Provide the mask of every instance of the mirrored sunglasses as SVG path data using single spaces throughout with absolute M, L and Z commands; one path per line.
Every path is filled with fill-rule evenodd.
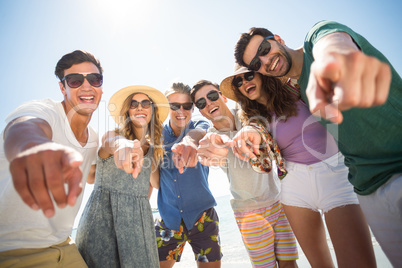
M 172 102 L 174 103 L 169 103 L 170 109 L 174 111 L 176 111 L 180 109 L 182 106 L 184 110 L 191 110 L 193 106 L 193 103 L 191 102 L 184 103 L 180 103 Z
M 233 79 L 232 82 L 232 83 L 235 87 L 240 88 L 243 84 L 243 77 L 246 81 L 250 81 L 253 80 L 254 76 L 254 71 L 253 71 L 245 73 L 243 76 L 238 76 Z
M 219 95 L 221 92 L 216 90 L 212 90 L 208 92 L 206 96 L 210 101 L 215 101 L 219 99 Z M 202 97 L 195 102 L 195 106 L 200 110 L 201 110 L 206 107 L 206 102 L 207 102 L 205 98 L 203 97 Z
M 248 69 L 254 71 L 258 71 L 261 67 L 262 64 L 260 59 L 259 57 L 267 55 L 270 52 L 271 48 L 271 44 L 266 40 L 270 39 L 274 39 L 274 36 L 269 36 L 265 37 L 258 48 L 257 52 L 255 56 L 250 63 L 248 67 Z
M 141 105 L 141 107 L 145 109 L 149 108 L 153 103 L 149 100 L 146 99 L 139 102 L 136 100 L 132 100 L 130 106 L 131 109 L 136 109 L 139 105 L 140 103 Z
M 103 82 L 103 75 L 98 73 L 73 73 L 67 75 L 61 79 L 62 82 L 66 81 L 68 86 L 71 88 L 77 88 L 81 86 L 84 82 L 84 78 L 85 80 L 86 78 L 90 85 L 94 87 L 98 87 L 102 86 Z

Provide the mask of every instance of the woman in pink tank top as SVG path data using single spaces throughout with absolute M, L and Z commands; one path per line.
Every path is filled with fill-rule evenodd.
M 301 247 L 312 267 L 335 267 L 330 252 L 327 241 L 323 216 L 336 254 L 338 267 L 371 267 L 375 266 L 375 259 L 369 229 L 362 212 L 352 185 L 348 182 L 348 170 L 344 163 L 342 154 L 339 153 L 336 141 L 310 112 L 305 103 L 301 100 L 297 87 L 288 82 L 284 84 L 281 80 L 250 71 L 244 67 L 238 67 L 234 74 L 223 80 L 220 86 L 223 95 L 239 103 L 242 109 L 240 116 L 244 125 L 248 125 L 250 120 L 257 119 L 264 122 L 263 127 L 275 138 L 285 162 L 287 173 L 281 181 L 281 201 L 292 228 Z M 247 142 L 252 135 L 261 136 L 253 127 L 247 126 L 234 139 L 235 143 L 234 152 L 241 159 L 248 160 L 244 153 L 249 156 L 253 154 Z

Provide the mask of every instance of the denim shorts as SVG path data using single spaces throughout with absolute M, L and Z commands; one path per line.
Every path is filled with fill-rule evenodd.
M 195 260 L 201 262 L 213 262 L 221 260 L 222 255 L 221 250 L 219 234 L 219 218 L 214 208 L 206 210 L 191 230 L 188 230 L 182 220 L 179 231 L 172 230 L 166 227 L 162 219 L 157 219 L 155 222 L 155 230 L 158 248 L 159 258 L 160 261 L 171 260 L 175 260 L 179 263 L 186 241 L 190 244 L 195 255 Z
M 334 208 L 347 205 L 355 204 L 359 204 L 356 194 L 354 192 L 353 187 L 348 180 L 348 169 L 344 163 L 344 156 L 340 153 L 338 153 L 323 161 L 310 165 L 301 164 L 292 162 L 286 162 L 286 166 L 288 173 L 286 177 L 281 181 L 281 202 L 285 205 L 307 208 L 325 213 Z

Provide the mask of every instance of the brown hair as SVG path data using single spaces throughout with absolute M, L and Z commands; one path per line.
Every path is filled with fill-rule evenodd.
M 61 81 L 64 76 L 64 71 L 72 67 L 72 65 L 79 64 L 85 62 L 90 62 L 94 64 L 97 68 L 98 69 L 100 74 L 102 74 L 103 70 L 99 61 L 94 55 L 89 52 L 81 50 L 76 50 L 72 52 L 65 55 L 58 61 L 56 66 L 55 69 L 55 74 L 60 80 Z M 64 85 L 64 80 L 63 83 Z
M 253 27 L 246 33 L 241 34 L 241 35 L 235 46 L 235 50 L 234 54 L 235 60 L 239 65 L 248 67 L 248 66 L 243 60 L 244 52 L 252 37 L 256 35 L 261 35 L 262 37 L 273 36 L 274 34 L 270 31 L 264 28 L 259 28 Z
M 262 116 L 267 119 L 270 124 L 274 113 L 278 117 L 284 116 L 286 117 L 297 116 L 297 109 L 296 102 L 299 98 L 285 88 L 283 82 L 278 78 L 267 76 L 257 73 L 254 75 L 260 75 L 261 79 L 261 83 L 262 93 L 267 95 L 268 99 L 266 104 L 261 104 L 254 100 L 250 100 L 240 92 L 238 88 L 232 85 L 236 97 L 241 107 L 240 117 L 244 125 L 247 124 L 250 118 L 258 116 Z
M 158 165 L 163 159 L 164 152 L 163 145 L 162 125 L 163 123 L 159 117 L 158 108 L 154 103 L 152 106 L 152 117 L 150 123 L 148 124 L 146 138 L 147 142 L 154 148 L 153 157 L 156 165 Z M 136 94 L 142 94 L 146 95 L 153 102 L 154 102 L 147 94 L 138 92 L 140 93 L 134 93 L 127 97 L 124 102 L 122 108 L 120 112 L 120 117 L 124 118 L 124 126 L 115 130 L 116 134 L 121 135 L 130 140 L 141 139 L 141 137 L 135 137 L 134 130 L 135 126 L 130 119 L 129 115 L 129 111 L 131 104 L 132 97 Z

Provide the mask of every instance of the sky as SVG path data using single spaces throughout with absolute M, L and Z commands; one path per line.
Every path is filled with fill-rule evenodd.
M 402 71 L 402 64 L 399 49 L 402 43 L 401 27 L 402 23 L 402 1 L 398 0 L 345 0 L 329 1 L 319 0 L 289 1 L 249 0 L 245 1 L 235 0 L 230 1 L 214 0 L 197 1 L 187 0 L 112 0 L 0 0 L 0 93 L 0 130 L 5 127 L 4 118 L 20 104 L 28 100 L 49 98 L 57 100 L 63 100 L 54 71 L 57 61 L 65 54 L 77 49 L 87 50 L 99 58 L 104 69 L 103 100 L 92 120 L 91 125 L 102 135 L 108 130 L 115 127 L 114 122 L 110 120 L 106 105 L 112 94 L 121 88 L 131 85 L 149 85 L 164 92 L 174 81 L 179 81 L 192 85 L 201 78 L 219 83 L 232 73 L 234 62 L 233 49 L 240 34 L 252 27 L 264 27 L 281 36 L 287 46 L 291 48 L 300 47 L 308 30 L 319 20 L 334 20 L 347 25 L 365 37 L 390 60 L 400 75 Z M 201 117 L 197 111 L 194 116 Z

